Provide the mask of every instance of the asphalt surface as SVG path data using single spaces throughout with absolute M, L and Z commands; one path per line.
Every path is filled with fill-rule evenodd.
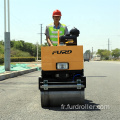
M 101 62 L 97 61 L 95 62 L 85 62 L 84 66 L 85 70 L 85 75 L 87 78 L 87 87 L 85 91 L 85 105 L 83 106 L 68 106 L 64 109 L 61 107 L 46 108 L 46 109 L 41 108 L 40 97 L 40 92 L 38 89 L 38 76 L 40 75 L 40 71 L 38 71 L 30 73 L 13 78 L 8 79 L 1 81 L 0 82 L 0 120 L 53 120 L 97 120 L 119 120 L 120 118 L 120 62 Z

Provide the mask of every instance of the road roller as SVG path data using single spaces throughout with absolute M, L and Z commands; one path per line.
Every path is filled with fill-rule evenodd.
M 55 107 L 63 105 L 68 105 L 84 104 L 85 96 L 86 81 L 86 77 L 84 75 L 84 65 L 83 50 L 83 46 L 81 45 L 77 45 L 77 37 L 79 36 L 80 32 L 78 29 L 74 28 L 67 35 L 61 36 L 58 39 L 58 45 L 56 46 L 42 46 L 41 49 L 41 66 L 42 64 L 41 71 L 41 75 L 39 78 L 39 87 L 41 99 L 41 106 L 44 107 Z

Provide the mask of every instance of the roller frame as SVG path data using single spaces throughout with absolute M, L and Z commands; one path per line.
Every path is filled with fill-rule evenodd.
M 41 72 L 43 73 L 41 77 L 39 77 L 39 88 L 41 92 L 40 91 L 41 97 L 41 106 L 44 107 L 54 107 L 59 106 L 59 108 L 62 104 L 66 105 L 69 104 L 73 105 L 80 104 L 84 104 L 85 93 L 86 83 L 86 77 L 82 76 L 79 76 L 74 79 L 75 80 L 71 79 L 74 77 L 62 78 L 58 78 L 52 77 L 48 78 L 47 74 L 49 73 L 44 71 Z M 70 73 L 75 73 L 77 74 L 81 72 L 79 71 L 73 71 L 75 72 L 67 71 L 63 72 L 65 73 L 68 74 L 66 73 L 72 74 Z M 62 71 L 58 72 L 59 71 L 55 72 L 51 72 L 54 73 L 51 75 L 56 76 L 54 75 L 53 74 L 62 73 L 63 75 Z M 83 72 L 82 75 L 84 74 Z

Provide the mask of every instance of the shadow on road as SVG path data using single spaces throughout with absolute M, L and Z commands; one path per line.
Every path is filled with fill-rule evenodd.
M 106 76 L 85 76 L 88 77 L 108 77 Z
M 46 107 L 42 109 L 47 109 L 55 111 L 101 111 L 98 106 L 101 104 L 97 104 L 90 100 L 85 100 L 85 104 L 83 105 L 78 105 L 80 104 L 75 105 L 71 105 L 69 104 L 65 105 L 61 105 L 61 107 Z

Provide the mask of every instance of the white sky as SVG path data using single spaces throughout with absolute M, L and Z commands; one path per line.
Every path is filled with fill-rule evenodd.
M 108 37 L 110 41 L 110 49 L 120 48 L 120 0 L 71 0 L 73 1 L 67 0 L 58 0 L 60 1 L 54 0 L 10 0 L 10 25 L 11 39 L 19 40 L 23 40 L 26 42 L 28 42 L 36 44 L 37 40 L 40 43 L 40 31 L 40 24 L 43 24 L 43 32 L 45 31 L 45 26 L 53 22 L 52 17 L 52 13 L 55 9 L 59 9 L 62 13 L 62 17 L 60 22 L 67 25 L 69 30 L 74 27 L 78 28 L 80 30 L 80 34 L 78 38 L 78 44 L 84 46 L 84 51 L 88 50 L 89 48 L 91 51 L 93 46 L 93 51 L 97 51 L 97 49 L 108 49 Z M 0 40 L 4 40 L 4 0 L 0 0 Z M 43 33 L 43 43 L 45 42 L 45 36 Z

